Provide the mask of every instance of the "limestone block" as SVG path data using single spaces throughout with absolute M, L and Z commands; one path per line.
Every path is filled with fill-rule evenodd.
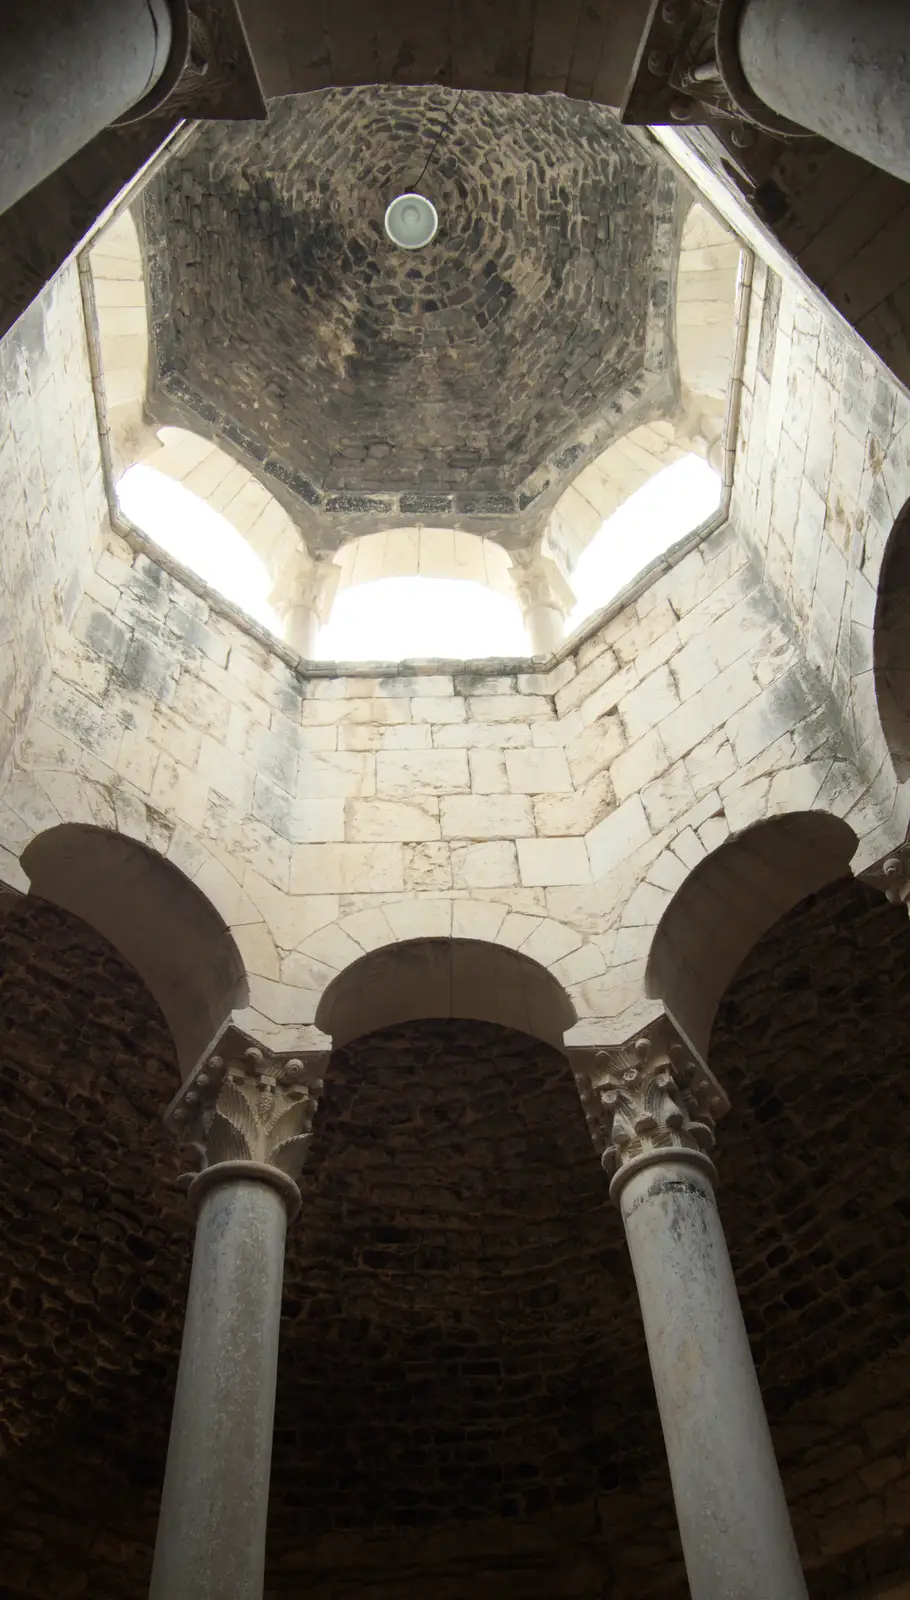
M 169 719 L 178 725 L 173 731 L 178 737 L 168 738 L 168 728 L 163 729 L 163 738 L 167 738 L 168 748 L 182 760 L 188 761 L 194 742 L 199 751 L 196 770 L 201 781 L 231 801 L 239 812 L 244 813 L 252 809 L 255 773 L 242 758 L 208 736 L 198 735 L 195 730 L 184 730 L 191 735 L 192 742 L 188 741 L 179 725 L 181 719 Z
M 735 663 L 664 720 L 660 725 L 661 738 L 672 761 L 687 754 L 711 732 L 723 724 L 755 696 L 757 687 L 752 669 L 748 658 Z
M 467 722 L 464 726 L 438 726 L 433 728 L 433 744 L 435 749 L 496 749 L 517 748 L 530 745 L 532 735 L 531 726 L 525 722 L 489 724 Z M 540 723 L 536 727 L 543 727 L 549 725 Z
M 497 943 L 518 950 L 541 924 L 543 917 L 513 912 L 509 912 L 502 924 L 497 935 Z
M 292 855 L 290 880 L 291 892 L 297 894 L 346 894 L 354 892 L 401 892 L 404 888 L 402 844 L 386 843 L 369 845 L 365 844 L 345 843 L 328 847 L 305 844 L 296 846 Z
M 82 748 L 89 750 L 110 766 L 116 767 L 117 757 L 123 734 L 123 726 L 116 718 L 105 711 L 71 685 L 55 680 L 49 687 L 44 704 L 44 712 L 47 722 Z
M 584 732 L 585 726 L 579 711 L 575 710 L 560 718 L 555 722 L 538 722 L 531 725 L 531 741 L 534 747 L 542 749 L 557 748 L 564 749 L 575 738 Z
M 300 752 L 297 775 L 297 794 L 303 798 L 341 797 L 346 798 L 371 796 L 376 793 L 376 758 L 370 753 L 341 751 L 333 752 L 309 752 Z
M 410 703 L 406 697 L 380 697 L 370 698 L 362 696 L 356 699 L 318 700 L 312 699 L 304 700 L 301 706 L 301 719 L 303 727 L 349 723 L 362 723 L 388 725 L 410 722 Z
M 586 883 L 590 881 L 591 870 L 584 838 L 534 839 L 519 839 L 517 843 L 519 865 L 522 884 L 543 886 Z
M 192 876 L 197 887 L 215 907 L 229 928 L 235 928 L 243 924 L 257 923 L 263 920 L 263 914 L 244 889 L 222 863 L 207 855 Z M 172 860 L 170 849 L 168 853 Z
M 596 825 L 586 839 L 592 877 L 596 880 L 605 876 L 651 838 L 651 830 L 640 798 L 636 793 Z
M 259 1012 L 272 1022 L 286 1026 L 314 1023 L 319 996 L 316 992 L 263 978 L 256 975 L 250 975 L 250 1007 Z
M 596 775 L 583 787 L 570 793 L 534 795 L 532 803 L 537 833 L 542 837 L 555 837 L 588 833 L 616 806 L 616 799 L 608 773 L 604 772 Z
M 468 717 L 475 722 L 488 723 L 521 721 L 530 723 L 535 720 L 555 718 L 553 703 L 546 697 L 514 694 L 474 694 L 467 701 Z
M 507 751 L 505 758 L 509 789 L 516 794 L 555 794 L 570 791 L 573 787 L 567 760 L 563 751 L 557 748 L 533 748 Z
M 345 800 L 338 796 L 303 796 L 293 800 L 263 777 L 259 776 L 255 779 L 252 815 L 283 839 L 293 843 L 339 842 L 345 838 Z
M 322 725 L 298 729 L 299 748 L 303 750 L 318 751 L 333 751 L 337 749 L 368 750 L 378 748 L 378 744 L 368 742 L 373 735 L 378 736 L 380 730 L 364 725 L 345 725 L 341 727 L 334 725 Z M 364 742 L 357 742 L 355 736 L 362 734 L 366 736 Z M 241 749 L 245 747 L 247 741 L 245 736 Z M 229 733 L 229 741 L 234 735 Z
M 208 785 L 197 775 L 162 753 L 156 764 L 150 795 L 151 804 L 166 814 L 178 818 L 192 828 L 200 828 L 206 818 L 208 795 Z
M 474 750 L 469 751 L 469 764 L 472 792 L 480 794 L 495 793 L 509 793 L 509 787 L 504 756 L 500 750 Z
M 254 815 L 238 819 L 232 808 L 227 808 L 216 792 L 210 791 L 202 831 L 203 837 L 231 870 L 248 866 L 280 888 L 287 891 L 290 877 L 291 843 Z
M 408 799 L 416 792 L 443 795 L 470 791 L 470 777 L 467 753 L 463 750 L 435 750 L 431 752 L 382 751 L 376 755 L 376 792 L 379 797 Z
M 457 844 L 452 847 L 451 854 L 453 884 L 455 888 L 490 888 L 512 886 L 519 884 L 519 871 L 515 844 L 510 841 L 503 840 L 474 844 Z
M 657 779 L 643 788 L 641 798 L 653 832 L 658 833 L 668 826 L 678 816 L 685 812 L 694 804 L 696 796 L 684 762 L 680 761 L 670 768 Z
M 553 975 L 564 987 L 568 988 L 600 975 L 606 971 L 606 964 L 602 951 L 593 943 L 584 943 L 575 950 L 553 963 L 550 968 Z
M 670 893 L 654 884 L 645 881 L 639 885 L 624 908 L 621 920 L 623 926 L 639 926 L 651 929 L 657 925 L 673 898 Z M 625 958 L 631 960 L 647 953 L 646 949 Z M 620 958 L 618 954 L 614 953 L 614 961 L 618 964 Z
M 494 942 L 508 913 L 505 905 L 488 902 L 456 900 L 453 904 L 452 936 L 457 939 L 467 939 Z
M 234 941 L 239 951 L 248 975 L 254 975 L 280 982 L 282 977 L 281 965 L 275 944 L 265 923 L 261 920 L 251 923 L 245 923 L 232 930 Z
M 382 947 L 393 942 L 392 932 L 381 910 L 377 909 L 358 911 L 344 918 L 342 929 L 365 952 Z
M 546 967 L 551 968 L 561 959 L 579 948 L 583 943 L 583 937 L 575 929 L 547 917 L 535 929 L 521 947 L 524 954 Z
M 460 698 L 450 697 L 421 697 L 412 698 L 410 702 L 411 720 L 416 723 L 457 723 L 465 721 L 467 714 L 465 701 Z
M 576 708 L 596 690 L 618 672 L 619 664 L 616 653 L 606 647 L 602 652 L 577 672 L 573 679 L 555 694 L 555 703 L 557 712 L 561 717 Z
M 280 981 L 285 985 L 321 994 L 337 974 L 337 970 L 296 949 L 284 956 L 280 965 Z
M 450 848 L 447 843 L 424 842 L 406 845 L 404 852 L 404 873 L 406 890 L 422 891 L 431 890 L 451 890 L 453 881 Z
M 288 722 L 277 713 L 273 712 L 268 729 L 258 726 L 251 727 L 245 755 L 250 765 L 288 793 L 293 794 L 297 786 L 299 746 L 298 737 L 299 729 Z
M 342 970 L 360 958 L 364 950 L 353 937 L 349 929 L 335 921 L 307 934 L 297 947 L 298 953 L 305 955 L 336 971 Z
M 339 915 L 338 895 L 292 895 L 280 889 L 251 866 L 242 867 L 243 888 L 269 925 L 279 949 L 292 949 L 311 932 L 336 920 Z
M 377 726 L 370 724 L 344 724 L 335 729 L 302 729 L 301 733 L 331 733 L 333 743 L 325 748 L 337 748 L 341 751 L 375 752 L 381 750 L 428 750 L 433 747 L 432 728 L 429 724 L 414 726 L 407 724 L 398 724 L 390 726 Z
M 616 673 L 581 702 L 579 712 L 582 722 L 587 727 L 605 715 L 613 712 L 621 702 L 638 684 L 639 676 L 636 666 L 629 666 Z
M 440 839 L 439 800 L 434 796 L 413 795 L 410 801 L 374 800 L 347 800 L 345 808 L 345 839 L 354 842 L 369 843 L 387 841 L 413 842 Z
M 626 746 L 625 732 L 617 713 L 602 717 L 581 733 L 570 739 L 565 748 L 566 757 L 573 782 L 579 788 L 606 768 L 612 764 Z
M 685 764 L 694 793 L 697 797 L 708 789 L 718 786 L 736 770 L 736 757 L 728 736 L 737 722 L 735 717 L 725 730 L 717 730 L 685 756 Z
M 610 767 L 610 777 L 617 800 L 621 802 L 636 793 L 666 770 L 670 763 L 659 729 L 654 728 L 617 757 Z
M 396 939 L 400 941 L 431 938 L 450 938 L 452 925 L 452 900 L 438 898 L 419 899 L 388 904 L 383 910 Z
M 172 709 L 181 715 L 187 723 L 220 741 L 226 734 L 233 704 L 218 687 L 203 681 L 195 674 L 184 671 L 180 676 L 171 703 Z M 263 707 L 259 714 L 259 720 L 268 720 Z M 228 677 L 227 673 L 219 672 L 219 676 L 227 683 Z
M 751 698 L 749 704 L 728 720 L 725 730 L 740 769 L 803 721 L 813 709 L 803 681 L 803 674 L 794 669 Z
M 663 665 L 621 699 L 618 707 L 630 744 L 635 742 L 668 717 L 679 705 L 679 692 L 669 667 Z
M 509 796 L 456 795 L 442 799 L 441 807 L 441 825 L 444 838 L 483 840 L 501 838 L 508 839 L 533 836 L 534 828 L 530 802 L 525 796 Z

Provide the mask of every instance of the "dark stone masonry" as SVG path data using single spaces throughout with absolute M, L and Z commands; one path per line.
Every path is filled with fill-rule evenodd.
M 683 1600 L 686 1590 L 630 1264 L 566 1066 L 556 1053 L 524 1036 L 481 1024 L 431 1022 L 390 1029 L 338 1051 L 330 1066 L 286 1275 L 266 1595 L 351 1599 L 369 1593 L 462 1597 L 465 1584 L 486 1600 L 524 1595 Z M 159 1119 L 178 1074 L 156 1005 L 120 957 L 74 917 L 27 899 L 8 912 L 0 939 L 2 1268 L 6 1313 L 0 1473 L 0 1591 L 6 1600 L 139 1600 L 146 1592 L 191 1249 L 180 1153 Z M 711 1057 L 734 1099 L 719 1148 L 722 1211 L 813 1600 L 859 1594 L 864 1581 L 905 1567 L 910 1317 L 904 1258 L 910 1184 L 902 1148 L 910 1101 L 904 1054 L 910 1006 L 907 917 L 860 884 L 844 881 L 803 903 L 764 938 L 730 988 L 716 1025 Z
M 393 508 L 369 501 L 376 494 L 419 496 L 411 514 L 465 489 L 475 501 L 464 514 L 515 516 L 520 488 L 524 504 L 561 476 L 558 458 L 584 434 L 583 451 L 604 440 L 631 404 L 645 410 L 650 392 L 666 397 L 673 244 L 685 206 L 678 180 L 653 152 L 600 108 L 549 96 L 533 99 L 403 88 L 336 90 L 274 102 L 269 123 L 205 125 L 144 192 L 143 215 L 154 329 L 153 409 L 158 417 L 213 433 L 252 468 L 327 514 Z M 399 250 L 384 236 L 383 210 L 396 194 L 416 185 L 435 202 L 441 220 L 436 241 L 420 253 Z

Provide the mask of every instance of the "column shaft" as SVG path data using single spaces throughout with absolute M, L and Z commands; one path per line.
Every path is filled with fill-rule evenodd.
M 167 0 L 50 0 L 41 4 L 19 4 L 9 3 L 0 28 L 0 213 L 5 211 L 155 87 L 167 65 L 173 42 L 172 16 Z
M 806 1590 L 710 1177 L 704 1162 L 682 1156 L 633 1169 L 622 1183 L 618 1197 L 633 1264 L 668 1457 L 692 1600 L 806 1600 Z
M 287 1212 L 281 1193 L 264 1181 L 236 1176 L 209 1188 L 201 1200 L 150 1595 L 150 1600 L 262 1600 L 263 1578 Z
M 905 0 L 754 0 L 745 0 L 738 33 L 739 61 L 750 88 L 758 98 L 775 111 L 903 179 L 910 182 L 910 9 Z
M 525 625 L 534 655 L 550 655 L 560 648 L 565 636 L 565 625 L 562 612 L 554 605 L 537 604 L 526 607 L 524 617 Z

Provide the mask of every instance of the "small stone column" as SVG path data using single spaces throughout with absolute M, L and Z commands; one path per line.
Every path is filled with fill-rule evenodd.
M 262 1600 L 266 1531 L 286 1226 L 300 1208 L 296 1179 L 307 1151 L 321 1081 L 301 1059 L 269 1055 L 236 1029 L 228 1028 L 216 1048 L 179 1093 L 167 1114 L 172 1126 L 202 1149 L 205 1164 L 188 1189 L 198 1222 L 150 1593 L 151 1600 Z
M 552 557 L 536 547 L 530 550 L 511 552 L 511 573 L 513 588 L 521 608 L 528 637 L 535 656 L 550 656 L 559 649 L 565 638 L 565 621 L 575 603 L 575 597 L 566 577 Z
M 285 571 L 276 583 L 269 599 L 283 622 L 285 642 L 304 660 L 314 659 L 319 631 L 331 608 L 341 574 L 340 568 L 330 561 L 310 559 L 301 552 L 295 562 L 291 572 Z
M 707 1153 L 714 1144 L 714 1119 L 729 1108 L 722 1090 L 708 1070 L 690 1059 L 664 1020 L 628 1046 L 597 1053 L 591 1090 L 582 1089 L 595 1138 L 604 1146 L 603 1166 L 612 1177 L 610 1192 L 621 1213 L 632 1260 L 667 1453 L 692 1600 L 806 1600 L 806 1590 L 714 1194 L 715 1171 Z
M 903 0 L 752 0 L 723 0 L 718 33 L 721 67 L 735 101 L 762 126 L 774 126 L 763 109 L 817 133 L 905 181 L 910 181 L 910 9 Z

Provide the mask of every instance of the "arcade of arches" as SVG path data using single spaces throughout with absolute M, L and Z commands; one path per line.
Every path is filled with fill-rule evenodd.
M 905 1048 L 910 1015 L 910 429 L 905 85 L 893 81 L 904 8 L 755 0 L 567 8 L 452 5 L 445 23 L 391 4 L 335 6 L 314 31 L 296 7 L 160 0 L 120 8 L 113 30 L 92 0 L 55 58 L 53 17 L 11 31 L 8 54 L 36 116 L 0 126 L 0 384 L 7 427 L 0 435 L 0 1588 L 3 1600 L 430 1600 L 910 1600 L 910 1176 Z M 466 660 L 314 661 L 313 641 L 337 594 L 380 577 L 465 577 L 520 606 L 534 655 Z M 120 477 L 138 463 L 177 480 L 227 518 L 267 571 L 280 638 L 133 526 L 117 498 Z M 721 486 L 717 513 L 680 540 L 617 552 L 633 580 L 570 633 L 567 617 L 586 602 L 583 555 L 630 493 L 686 453 L 710 464 Z M 438 206 L 439 231 L 423 250 L 402 251 L 382 232 L 385 206 L 407 179 Z M 798 106 L 786 65 L 808 59 Z

